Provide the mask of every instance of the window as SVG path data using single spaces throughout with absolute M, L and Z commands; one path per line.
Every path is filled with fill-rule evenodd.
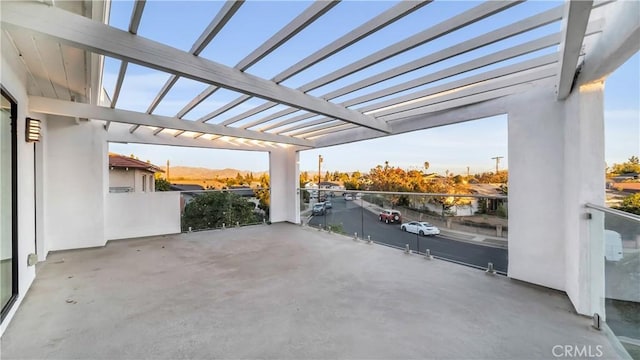
M 145 192 L 147 191 L 147 177 L 146 175 L 142 175 L 142 191 Z
M 17 233 L 17 143 L 16 135 L 17 104 L 11 95 L 2 88 L 1 93 L 0 124 L 0 294 L 1 316 L 3 320 L 17 297 L 18 292 Z

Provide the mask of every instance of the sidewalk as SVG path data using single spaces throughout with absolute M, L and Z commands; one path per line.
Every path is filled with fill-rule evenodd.
M 459 230 L 454 230 L 446 227 L 446 222 L 435 220 L 431 220 L 430 223 L 432 223 L 440 228 L 441 234 L 443 236 L 451 238 L 455 240 L 479 244 L 485 246 L 504 248 L 508 248 L 508 243 L 507 239 L 483 234 L 472 233 Z M 384 209 L 379 206 L 361 199 L 353 202 L 359 205 L 361 200 L 362 206 L 367 210 L 373 213 L 378 214 Z M 403 214 L 403 218 L 404 222 L 411 221 L 420 221 L 420 219 L 415 218 L 408 214 Z

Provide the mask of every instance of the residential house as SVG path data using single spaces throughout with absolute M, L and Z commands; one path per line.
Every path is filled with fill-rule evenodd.
M 134 158 L 113 153 L 109 153 L 109 192 L 155 192 L 155 174 L 164 171 L 157 166 Z

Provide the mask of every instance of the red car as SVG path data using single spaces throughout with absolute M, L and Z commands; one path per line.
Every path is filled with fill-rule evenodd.
M 388 210 L 386 209 L 381 211 L 379 215 L 379 219 L 380 221 L 384 221 L 386 223 L 400 223 L 402 219 L 401 217 L 401 213 L 399 211 L 393 210 Z

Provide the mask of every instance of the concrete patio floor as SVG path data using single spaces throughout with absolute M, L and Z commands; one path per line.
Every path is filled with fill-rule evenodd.
M 444 261 L 432 260 L 382 246 L 355 242 L 346 237 L 288 224 L 275 224 L 243 228 L 115 241 L 102 248 L 51 253 L 47 261 L 39 265 L 38 276 L 18 312 L 2 338 L 2 358 L 164 359 L 189 358 L 365 358 L 369 359 L 450 358 L 516 359 L 553 358 L 552 348 L 557 345 L 602 346 L 603 358 L 618 358 L 606 335 L 591 328 L 589 319 L 575 314 L 566 295 Z

